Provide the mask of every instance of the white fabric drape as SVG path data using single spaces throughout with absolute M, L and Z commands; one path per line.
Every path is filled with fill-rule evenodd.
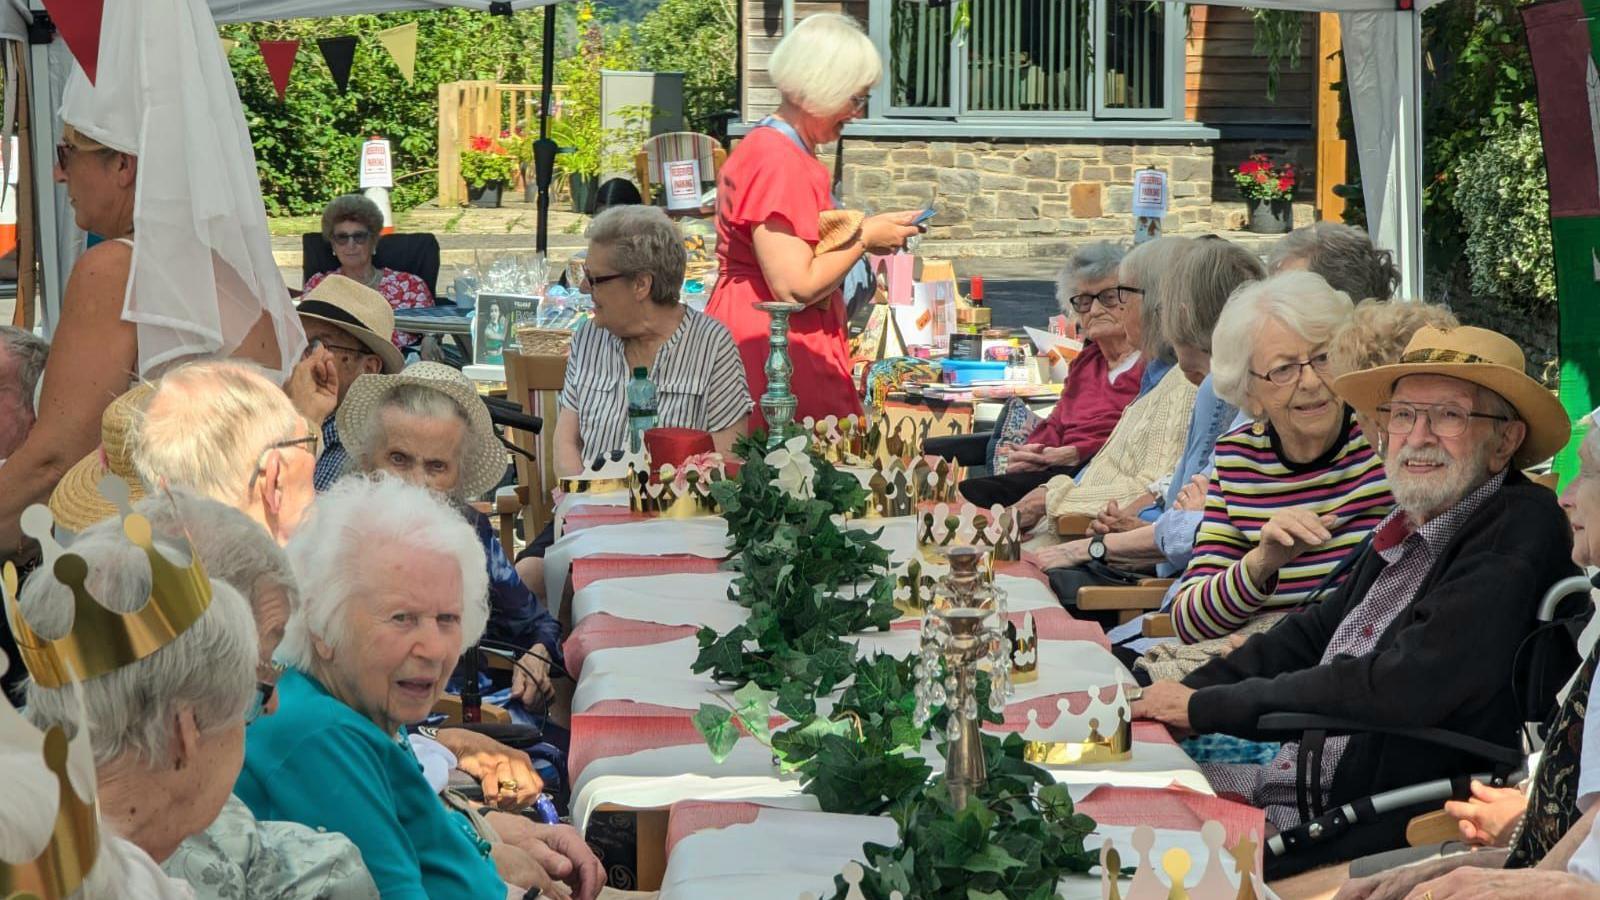
M 74 63 L 60 117 L 93 140 L 138 157 L 132 265 L 122 318 L 137 325 L 140 375 L 179 358 L 205 354 L 229 355 L 266 313 L 270 317 L 280 352 L 278 378 L 286 375 L 304 348 L 304 337 L 273 255 L 252 145 L 234 80 L 216 36 L 216 26 L 203 0 L 108 0 L 105 7 L 96 84 Z

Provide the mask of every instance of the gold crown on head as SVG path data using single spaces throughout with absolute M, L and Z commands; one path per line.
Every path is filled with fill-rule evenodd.
M 42 758 L 43 767 L 4 773 L 13 790 L 22 779 L 54 778 L 58 802 L 47 840 L 31 858 L 25 849 L 18 858 L 0 857 L 0 898 L 7 900 L 58 900 L 78 891 L 100 854 L 94 761 L 81 692 L 75 691 L 78 710 L 76 736 L 70 741 L 61 725 L 53 725 L 42 734 L 13 707 L 7 697 L 0 691 L 0 751 L 18 759 Z M 9 661 L 0 653 L 0 675 L 4 675 Z M 40 828 L 32 835 L 41 841 L 46 833 Z
M 151 571 L 151 591 L 144 605 L 129 613 L 115 613 L 97 601 L 87 589 L 88 563 L 58 543 L 49 509 L 38 504 L 27 509 L 22 518 L 23 531 L 41 544 L 44 564 L 37 578 L 49 573 L 72 591 L 74 610 L 69 632 L 55 640 L 41 637 L 29 626 L 19 607 L 17 571 L 9 562 L 0 573 L 0 585 L 8 618 L 23 662 L 35 682 L 44 688 L 60 688 L 73 677 L 90 680 L 148 657 L 185 632 L 209 607 L 213 594 L 208 576 L 186 537 L 181 548 L 188 559 L 175 564 L 156 549 L 150 522 L 129 509 L 127 484 L 110 475 L 99 483 L 100 491 L 122 511 L 123 532 L 128 539 L 146 553 Z

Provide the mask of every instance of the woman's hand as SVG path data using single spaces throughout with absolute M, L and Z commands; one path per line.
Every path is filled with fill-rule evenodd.
M 295 366 L 283 388 L 300 415 L 317 428 L 321 428 L 328 416 L 333 414 L 338 404 L 339 381 L 335 359 L 327 349 L 319 345 L 314 345 L 310 353 Z
M 436 739 L 457 757 L 457 767 L 481 783 L 485 804 L 505 809 L 519 809 L 532 804 L 544 787 L 542 780 L 534 771 L 531 759 L 527 754 L 473 731 L 456 728 L 439 729 Z
M 1027 494 L 1013 506 L 1018 522 L 1019 529 L 1024 532 L 1030 532 L 1045 515 L 1047 508 L 1047 491 L 1045 486 L 1040 486 Z
M 521 657 L 513 668 L 511 691 L 513 697 L 519 699 L 529 711 L 546 707 L 554 697 L 554 689 L 549 676 L 550 662 L 547 649 L 538 644 Z
M 1262 527 L 1260 543 L 1246 554 L 1244 560 L 1249 575 L 1258 587 L 1276 575 L 1280 570 L 1303 554 L 1319 547 L 1332 540 L 1331 528 L 1337 523 L 1336 517 L 1330 514 L 1319 515 L 1308 508 L 1292 508 L 1277 513 Z
M 1034 551 L 1024 551 L 1023 560 L 1033 564 L 1042 570 L 1056 568 L 1080 566 L 1088 562 L 1090 558 L 1088 553 L 1089 539 L 1079 539 L 1058 544 Z
M 540 896 L 565 900 L 570 896 L 565 888 L 547 873 L 536 857 L 521 847 L 502 842 L 491 845 L 490 854 L 499 878 L 523 891 L 535 887 L 539 888 Z M 513 892 L 510 896 L 521 896 Z
M 1591 898 L 1600 896 L 1600 886 L 1565 871 L 1533 869 L 1508 869 L 1473 867 L 1460 867 L 1439 878 L 1419 884 L 1407 895 L 1408 900 L 1477 900 L 1481 898 L 1495 898 L 1499 900 L 1567 900 L 1571 898 Z
M 1190 480 L 1180 491 L 1174 503 L 1174 508 L 1183 511 L 1204 511 L 1210 482 L 1204 476 L 1194 475 Z
M 1147 524 L 1138 515 L 1139 511 L 1149 506 L 1153 501 L 1147 494 L 1123 508 L 1114 500 L 1110 501 L 1090 525 L 1090 530 L 1096 534 L 1103 535 L 1131 531 Z
M 1494 788 L 1473 779 L 1471 786 L 1471 797 L 1464 801 L 1447 801 L 1443 809 L 1458 820 L 1458 827 L 1464 839 L 1477 846 L 1503 847 L 1507 845 L 1514 830 L 1526 811 L 1528 798 L 1519 788 Z
M 861 227 L 862 241 L 867 251 L 876 254 L 887 254 L 903 248 L 909 238 L 921 233 L 923 229 L 911 223 L 922 213 L 914 210 L 880 214 L 864 218 Z
M 1166 725 L 1176 738 L 1183 738 L 1192 733 L 1189 716 L 1189 702 L 1196 690 L 1175 681 L 1159 681 L 1143 689 L 1138 699 L 1133 702 L 1130 711 L 1133 719 L 1153 719 Z

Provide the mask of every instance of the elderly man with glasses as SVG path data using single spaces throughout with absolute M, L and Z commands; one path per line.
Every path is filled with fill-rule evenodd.
M 1134 717 L 1160 720 L 1179 732 L 1222 733 L 1256 740 L 1263 714 L 1308 713 L 1383 726 L 1444 729 L 1508 748 L 1521 747 L 1522 699 L 1512 688 L 1519 652 L 1536 627 L 1537 606 L 1551 585 L 1577 571 L 1569 558 L 1573 539 L 1554 493 L 1529 481 L 1518 469 L 1548 458 L 1566 443 L 1571 429 L 1555 396 L 1524 373 L 1523 352 L 1507 337 L 1479 328 L 1423 328 L 1410 341 L 1400 363 L 1349 373 L 1332 382 L 1333 393 L 1388 432 L 1382 463 L 1397 507 L 1380 521 L 1344 579 L 1327 597 L 1177 681 L 1156 682 L 1133 704 Z M 1236 794 L 1265 809 L 1270 824 L 1288 830 L 1367 795 L 1439 778 L 1466 776 L 1484 764 L 1473 755 L 1390 734 L 1358 733 L 1285 744 L 1267 765 L 1209 764 L 1205 772 L 1219 792 Z M 1328 527 L 1309 520 L 1286 523 L 1271 536 L 1272 553 L 1315 555 Z M 1405 819 L 1380 819 L 1352 854 L 1400 845 Z M 1323 848 L 1338 859 L 1341 844 Z

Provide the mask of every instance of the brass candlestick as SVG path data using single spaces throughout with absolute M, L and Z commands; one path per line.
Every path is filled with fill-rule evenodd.
M 987 663 L 990 674 L 989 706 L 992 711 L 1001 712 L 1010 693 L 1010 642 L 1006 639 L 1005 592 L 985 583 L 979 568 L 983 555 L 973 546 L 950 547 L 947 556 L 952 571 L 940 581 L 922 621 L 922 647 L 916 668 L 916 720 L 926 722 L 936 705 L 947 709 L 946 781 L 955 808 L 960 809 L 986 785 L 986 765 L 981 740 L 976 678 L 980 663 Z
M 771 317 L 769 341 L 770 350 L 765 369 L 767 388 L 760 398 L 760 406 L 768 427 L 767 449 L 771 451 L 781 446 L 785 430 L 792 421 L 797 407 L 797 401 L 790 389 L 793 367 L 788 352 L 789 316 L 804 308 L 802 304 L 780 301 L 756 303 L 756 308 L 768 313 Z

